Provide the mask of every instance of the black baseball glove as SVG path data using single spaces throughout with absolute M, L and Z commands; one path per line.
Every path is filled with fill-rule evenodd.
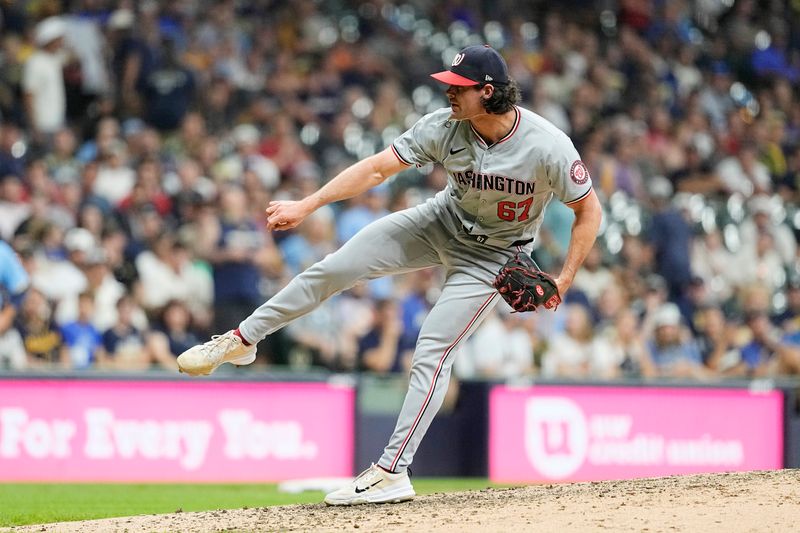
M 558 288 L 553 278 L 539 269 L 529 255 L 518 252 L 503 265 L 495 279 L 493 285 L 509 305 L 517 312 L 534 311 L 542 305 L 547 309 L 554 309 L 562 302 Z

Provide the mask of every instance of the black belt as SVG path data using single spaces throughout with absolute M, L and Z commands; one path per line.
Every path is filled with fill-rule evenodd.
M 532 242 L 533 242 L 534 238 L 531 238 L 527 239 L 519 240 L 512 242 L 511 247 L 523 246 Z

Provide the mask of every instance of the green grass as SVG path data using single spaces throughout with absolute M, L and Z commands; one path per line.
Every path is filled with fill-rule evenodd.
M 291 494 L 278 492 L 276 485 L 237 484 L 233 485 L 138 484 L 0 484 L 0 527 L 147 514 L 172 513 L 179 509 L 187 512 L 220 509 L 231 509 L 302 503 L 318 503 L 322 501 L 323 492 L 310 492 Z M 420 494 L 425 494 L 487 488 L 491 484 L 484 478 L 432 479 L 414 479 L 415 490 Z

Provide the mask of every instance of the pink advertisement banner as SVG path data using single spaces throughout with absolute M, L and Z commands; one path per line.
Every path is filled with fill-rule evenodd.
M 268 482 L 307 477 L 350 476 L 353 470 L 355 389 L 318 383 L 181 382 L 32 380 L 0 380 L 0 481 L 86 482 Z
M 781 392 L 754 392 L 736 389 L 562 387 L 538 386 L 534 388 L 495 387 L 490 394 L 489 471 L 492 482 L 581 481 L 634 478 L 696 473 L 774 469 L 781 468 L 783 461 L 783 406 Z

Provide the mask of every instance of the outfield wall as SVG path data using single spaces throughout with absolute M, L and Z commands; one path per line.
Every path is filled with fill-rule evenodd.
M 521 389 L 499 386 L 490 393 L 489 470 L 491 480 L 502 483 L 620 479 L 697 473 L 777 469 L 783 467 L 783 394 L 777 391 L 762 392 L 738 389 L 643 388 L 639 387 L 538 387 Z
M 158 482 L 263 482 L 306 477 L 349 476 L 353 469 L 354 409 L 355 388 L 324 383 L 297 383 L 64 380 L 0 380 L 0 481 Z
M 161 374 L 114 376 L 76 374 L 35 378 L 17 375 L 0 375 L 0 482 L 30 481 L 53 482 L 274 482 L 288 479 L 349 476 L 377 459 L 391 434 L 406 388 L 406 379 L 319 375 L 277 377 L 271 374 L 240 373 L 193 381 Z M 457 401 L 444 404 L 415 457 L 414 474 L 426 476 L 477 476 L 508 483 L 614 479 L 703 472 L 769 469 L 800 466 L 800 420 L 797 382 L 782 384 L 727 383 L 725 387 L 674 383 L 530 383 L 520 386 L 483 382 L 460 383 Z

